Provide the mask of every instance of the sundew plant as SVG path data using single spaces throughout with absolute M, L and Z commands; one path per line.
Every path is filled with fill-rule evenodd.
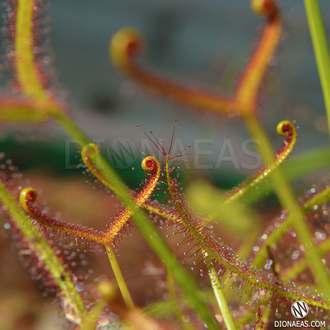
M 295 150 L 299 137 L 294 118 L 283 118 L 275 128 L 282 146 L 275 150 L 262 123 L 263 96 L 266 92 L 268 73 L 280 44 L 285 48 L 283 21 L 280 7 L 272 0 L 251 0 L 251 15 L 258 14 L 263 22 L 253 51 L 246 59 L 231 91 L 221 93 L 214 89 L 178 81 L 162 75 L 148 63 L 145 38 L 136 28 L 124 27 L 111 37 L 109 48 L 110 59 L 122 74 L 149 93 L 178 104 L 198 121 L 210 116 L 218 122 L 225 121 L 227 125 L 236 125 L 227 118 L 243 121 L 264 165 L 253 174 L 230 191 L 223 191 L 191 174 L 192 187 L 186 191 L 181 186 L 179 173 L 188 156 L 194 158 L 188 146 L 179 152 L 174 148 L 176 132 L 181 126 L 176 121 L 169 131 L 170 142 L 167 146 L 156 132 L 145 132 L 141 121 L 141 135 L 156 149 L 155 154 L 144 154 L 140 168 L 133 171 L 133 176 L 141 182 L 137 188 L 129 188 L 108 160 L 100 150 L 99 145 L 86 136 L 73 119 L 73 111 L 58 86 L 49 51 L 47 4 L 42 0 L 10 0 L 2 4 L 6 10 L 3 28 L 3 68 L 11 74 L 11 80 L 1 94 L 0 117 L 3 126 L 38 128 L 57 124 L 76 145 L 80 168 L 100 199 L 116 199 L 116 209 L 107 211 L 107 225 L 101 229 L 92 220 L 90 228 L 81 223 L 52 214 L 42 200 L 38 188 L 2 153 L 0 190 L 2 233 L 13 240 L 20 258 L 34 280 L 39 281 L 43 296 L 51 296 L 62 315 L 67 329 L 263 329 L 304 327 L 329 329 L 330 291 L 329 263 L 330 233 L 329 205 L 330 187 L 327 177 L 306 190 L 302 197 L 297 196 L 289 180 L 314 173 L 329 166 L 328 148 L 290 157 L 291 172 L 287 170 L 287 160 Z M 130 236 L 140 233 L 155 257 L 158 267 L 152 265 L 144 272 L 159 279 L 149 283 L 149 292 L 157 282 L 158 295 L 152 299 L 142 299 L 136 294 L 142 272 L 130 279 L 126 276 L 130 258 L 140 259 L 138 247 L 131 246 L 131 252 L 121 254 L 121 247 Z M 305 5 L 322 86 L 327 114 L 330 115 L 330 65 L 327 44 L 317 0 L 306 0 Z M 108 257 L 101 274 L 93 279 L 93 269 L 86 270 L 86 252 L 90 259 Z M 275 216 L 267 196 L 272 191 L 282 210 Z M 240 232 L 239 243 L 232 239 L 234 231 Z M 261 221 L 260 206 L 270 212 L 263 212 L 264 226 Z M 92 219 L 97 207 L 96 203 L 91 214 Z

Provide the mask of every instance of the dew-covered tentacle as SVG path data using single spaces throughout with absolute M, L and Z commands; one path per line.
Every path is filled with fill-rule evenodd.
M 66 222 L 65 221 L 56 219 L 47 215 L 42 212 L 37 208 L 31 205 L 37 200 L 37 191 L 33 188 L 24 188 L 20 194 L 19 199 L 21 206 L 26 213 L 41 225 L 48 227 L 56 231 L 60 231 L 78 238 L 79 237 L 88 241 L 95 241 L 101 243 L 101 232 L 95 230 L 87 227 Z
M 65 222 L 65 221 L 55 219 L 43 213 L 31 205 L 37 200 L 37 191 L 33 188 L 26 188 L 21 191 L 19 199 L 21 206 L 25 212 L 40 224 L 53 229 L 63 232 L 76 238 L 81 238 L 90 241 L 94 241 L 104 245 L 113 243 L 114 240 L 132 215 L 131 210 L 128 208 L 122 210 L 112 223 L 110 223 L 109 228 L 103 231 L 97 231 L 87 227 Z M 147 180 L 141 191 L 134 196 L 134 202 L 137 208 L 141 207 L 146 200 L 150 197 L 157 185 L 160 174 L 160 165 L 158 161 L 155 157 L 147 156 L 142 162 L 142 167 L 146 172 L 150 172 L 149 178 Z
M 12 97 L 0 97 L 0 122 L 22 122 L 29 123 L 33 122 L 37 123 L 41 123 L 47 120 L 48 117 L 44 110 L 40 108 L 35 104 L 29 100 L 25 99 L 16 99 Z
M 117 194 L 117 192 L 115 186 L 111 183 L 110 179 L 106 176 L 97 168 L 96 164 L 100 156 L 100 151 L 98 146 L 94 143 L 90 143 L 86 145 L 81 149 L 81 157 L 85 165 L 91 173 L 93 175 L 106 187 L 112 191 L 116 194 Z
M 24 1 L 17 1 L 17 8 L 12 12 L 16 13 L 14 47 L 15 47 L 15 59 L 13 65 L 16 73 L 16 77 L 19 85 L 24 94 L 34 102 L 39 108 L 43 108 L 46 113 L 53 114 L 63 111 L 62 106 L 54 100 L 50 93 L 46 91 L 42 81 L 44 77 L 42 75 L 35 61 L 34 42 L 39 38 L 35 35 L 34 12 L 34 0 L 28 0 Z
M 137 63 L 136 58 L 145 47 L 145 43 L 142 34 L 137 30 L 133 28 L 125 28 L 117 32 L 113 37 L 110 44 L 110 56 L 115 64 L 119 69 L 127 74 L 134 80 L 154 93 L 168 98 L 173 101 L 205 111 L 218 114 L 229 114 L 233 113 L 244 116 L 255 115 L 259 93 L 266 71 L 269 66 L 269 62 L 275 51 L 279 42 L 282 30 L 282 22 L 279 11 L 273 0 L 253 0 L 251 5 L 255 12 L 266 17 L 266 25 L 254 52 L 239 78 L 237 86 L 232 96 L 228 96 L 222 95 L 216 92 L 207 91 L 197 87 L 192 87 L 184 84 L 171 81 L 145 69 Z
M 110 44 L 110 56 L 116 66 L 130 76 L 134 80 L 151 91 L 157 94 L 168 98 L 173 101 L 205 111 L 209 111 L 213 113 L 226 113 L 232 107 L 234 107 L 234 100 L 230 97 L 226 97 L 219 94 L 206 91 L 196 87 L 186 86 L 186 85 L 171 81 L 149 71 L 143 68 L 136 63 L 136 57 L 141 51 L 145 45 L 142 34 L 137 30 L 133 28 L 124 28 L 116 33 L 113 37 Z
M 152 194 L 158 183 L 161 171 L 159 162 L 155 157 L 149 156 L 144 158 L 142 162 L 142 167 L 146 172 L 150 172 L 150 176 L 147 182 L 141 191 L 134 196 L 134 202 L 137 208 L 140 208 L 145 202 Z M 105 232 L 102 238 L 103 245 L 114 241 L 114 239 L 132 215 L 132 211 L 127 207 L 110 225 L 109 229 Z
M 241 259 L 233 250 L 225 245 L 222 241 L 217 239 L 212 235 L 212 231 L 207 227 L 203 221 L 193 216 L 184 201 L 178 189 L 178 184 L 176 180 L 171 177 L 171 170 L 168 165 L 168 159 L 166 159 L 166 177 L 171 200 L 177 212 L 177 216 L 172 219 L 187 229 L 196 242 L 199 248 L 206 252 L 208 257 L 207 261 L 221 266 L 236 275 L 255 289 L 262 288 L 266 290 L 269 294 L 274 294 L 287 299 L 294 300 L 302 300 L 313 306 L 330 309 L 330 302 L 318 294 L 312 292 L 303 287 L 299 287 L 292 283 L 276 279 L 268 273 L 262 270 L 256 268 L 246 261 Z
M 89 143 L 82 148 L 81 152 L 81 156 L 83 161 L 85 165 L 92 175 L 106 187 L 112 191 L 117 194 L 115 186 L 111 183 L 110 179 L 106 176 L 98 169 L 96 165 L 98 157 L 100 153 L 99 147 L 93 143 Z M 158 216 L 167 217 L 167 213 L 163 209 L 163 207 L 151 201 L 146 199 L 142 205 L 145 210 L 154 214 Z M 142 166 L 145 171 L 150 172 L 150 171 L 146 165 L 148 158 L 147 156 L 142 162 Z M 130 194 L 135 197 L 137 193 L 133 190 L 130 190 Z
M 33 41 L 33 23 L 33 4 L 34 0 L 29 0 L 25 1 L 19 1 L 17 6 L 16 29 L 15 47 L 16 55 L 16 67 L 18 80 L 22 88 L 26 95 L 41 99 L 45 99 L 45 95 L 44 90 L 37 76 L 34 64 Z
M 273 57 L 279 42 L 282 32 L 282 21 L 278 7 L 273 0 L 251 0 L 251 7 L 256 13 L 266 17 L 266 23 L 261 35 L 258 43 L 239 79 L 235 90 L 235 94 L 239 110 L 242 114 L 253 115 L 257 107 L 259 92 L 264 81 L 264 77 L 267 70 L 272 63 L 277 60 L 276 57 Z
M 29 249 L 29 253 L 33 254 L 37 258 L 39 267 L 43 268 L 43 272 L 50 273 L 53 280 L 55 280 L 62 293 L 62 297 L 66 299 L 70 304 L 72 308 L 81 319 L 85 313 L 85 306 L 83 300 L 75 288 L 75 284 L 70 275 L 64 267 L 64 266 L 47 242 L 43 240 L 39 232 L 31 230 L 33 226 L 29 223 L 25 223 L 25 217 L 18 206 L 16 201 L 6 188 L 5 184 L 0 181 L 0 200 L 10 213 L 12 221 L 14 222 L 16 227 L 20 230 L 20 234 L 24 240 L 23 245 Z
M 246 180 L 236 188 L 228 192 L 226 199 L 223 203 L 223 205 L 226 205 L 237 200 L 253 190 L 257 186 L 270 176 L 273 171 L 283 163 L 291 153 L 295 145 L 297 137 L 297 132 L 295 127 L 292 122 L 285 120 L 287 121 L 281 121 L 277 126 L 277 133 L 281 136 L 285 136 L 286 138 L 282 147 L 279 151 L 275 156 L 274 163 L 270 164 L 262 169 L 255 175 L 251 177 Z

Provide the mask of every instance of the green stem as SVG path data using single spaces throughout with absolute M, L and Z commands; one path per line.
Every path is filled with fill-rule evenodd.
M 117 282 L 122 295 L 126 305 L 129 308 L 134 308 L 134 304 L 130 294 L 123 276 L 121 271 L 113 249 L 110 244 L 105 246 L 106 247 L 106 251 L 109 258 L 110 263 Z
M 96 329 L 97 323 L 99 319 L 101 314 L 106 306 L 106 305 L 103 300 L 99 300 L 89 313 L 86 313 L 82 320 L 80 329 L 78 330 L 87 330 Z
M 304 0 L 306 12 L 307 17 L 310 31 L 319 74 L 322 88 L 323 94 L 328 120 L 329 134 L 330 134 L 330 61 L 329 52 L 323 20 L 321 13 L 319 5 L 318 0 Z
M 315 244 L 304 217 L 303 213 L 298 206 L 296 200 L 294 193 L 279 169 L 275 168 L 272 173 L 271 180 L 275 192 L 280 202 L 283 209 L 288 211 L 292 217 L 292 224 L 297 234 L 297 238 L 304 247 L 306 252 L 306 256 L 311 266 L 314 277 L 317 284 L 321 291 L 328 295 L 330 298 L 330 283 L 327 272 L 317 252 Z M 271 164 L 274 160 L 274 152 L 267 135 L 264 131 L 259 122 L 255 117 L 251 116 L 246 118 L 246 125 L 252 137 L 260 141 L 259 152 L 265 164 Z
M 135 221 L 138 225 L 140 231 L 149 245 L 166 266 L 169 270 L 192 306 L 199 314 L 201 318 L 210 329 L 218 330 L 219 328 L 197 285 L 191 276 L 179 262 L 166 243 L 155 226 L 139 211 L 135 205 L 132 197 L 122 183 L 117 174 L 112 168 L 106 160 L 104 156 L 101 155 L 99 160 L 98 169 L 106 176 L 110 178 L 112 183 L 116 188 L 116 193 L 121 201 L 128 207 L 131 209 Z M 89 139 L 84 135 L 81 131 L 69 118 L 62 114 L 58 114 L 53 116 L 53 117 L 72 139 L 79 140 L 85 144 L 90 143 Z M 81 143 L 77 144 L 81 147 Z
M 228 305 L 224 294 L 221 288 L 219 277 L 215 268 L 210 262 L 207 267 L 208 269 L 208 273 L 212 288 L 218 304 L 218 306 L 222 316 L 227 329 L 230 330 L 236 330 L 236 327 L 232 316 Z M 208 255 L 206 251 L 203 251 L 204 257 L 206 259 Z
M 80 319 L 85 315 L 85 307 L 81 297 L 75 288 L 75 286 L 71 279 L 70 275 L 65 270 L 62 264 L 51 248 L 39 232 L 35 228 L 35 227 L 30 221 L 26 219 L 26 215 L 19 207 L 16 201 L 6 189 L 3 183 L 0 181 L 0 199 L 10 213 L 17 226 L 21 231 L 38 256 L 38 259 L 43 262 L 54 279 L 57 283 L 63 295 L 67 300 L 73 310 L 77 313 L 77 317 Z
M 141 213 L 134 212 L 136 222 L 138 223 L 139 229 L 150 246 L 167 267 L 180 287 L 183 292 L 186 296 L 190 304 L 199 314 L 201 318 L 206 324 L 209 329 L 219 329 L 217 324 L 205 301 L 204 297 L 193 279 L 187 271 L 178 261 L 155 226 L 146 218 L 140 215 Z
M 55 112 L 57 113 L 52 113 L 52 116 L 67 134 L 75 141 L 72 142 L 76 143 L 79 148 L 81 148 L 85 145 L 91 142 L 90 140 L 72 120 L 63 113 L 61 112 Z

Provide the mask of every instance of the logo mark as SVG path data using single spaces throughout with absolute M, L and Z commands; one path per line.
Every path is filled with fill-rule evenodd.
M 309 308 L 306 302 L 300 301 L 295 301 L 291 306 L 291 313 L 293 317 L 297 319 L 301 319 L 307 316 L 309 312 Z
M 132 142 L 126 139 L 117 139 L 111 143 L 107 149 L 107 156 L 110 163 L 115 167 L 121 169 L 127 168 L 133 164 L 137 156 L 137 154 L 135 146 Z

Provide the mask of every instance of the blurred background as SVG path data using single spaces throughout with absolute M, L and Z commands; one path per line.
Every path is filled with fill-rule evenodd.
M 238 0 L 233 3 L 217 0 L 200 1 L 196 0 L 122 1 L 100 1 L 80 0 L 79 5 L 74 1 L 57 0 L 51 3 L 50 14 L 52 31 L 50 35 L 55 56 L 54 64 L 57 69 L 60 84 L 67 93 L 75 111 L 73 117 L 91 139 L 98 141 L 105 153 L 115 139 L 127 139 L 126 143 L 132 143 L 138 156 L 132 166 L 138 166 L 141 159 L 139 152 L 143 147 L 144 134 L 135 125 L 139 125 L 147 131 L 152 130 L 158 138 L 169 142 L 175 119 L 178 123 L 176 136 L 183 147 L 192 145 L 191 152 L 204 150 L 206 154 L 198 163 L 206 165 L 209 171 L 199 170 L 199 174 L 215 177 L 219 183 L 228 186 L 234 185 L 247 175 L 255 171 L 235 166 L 232 161 L 224 161 L 216 166 L 219 154 L 225 151 L 224 143 L 231 144 L 239 163 L 256 163 L 254 158 L 247 159 L 242 150 L 242 143 L 248 136 L 243 124 L 239 119 L 216 118 L 199 114 L 142 91 L 114 68 L 108 56 L 108 47 L 111 36 L 122 27 L 137 27 L 144 34 L 148 46 L 147 53 L 143 58 L 145 65 L 168 77 L 199 84 L 203 87 L 211 86 L 225 92 L 232 90 L 237 76 L 258 39 L 258 32 L 262 19 L 251 12 L 248 0 Z M 278 122 L 285 119 L 296 120 L 296 125 L 300 127 L 297 153 L 329 143 L 324 104 L 303 4 L 301 0 L 283 1 L 278 2 L 284 17 L 285 26 L 281 44 L 275 56 L 270 62 L 270 70 L 260 105 L 260 116 L 276 147 L 281 145 L 275 129 Z M 73 174 L 75 161 L 74 148 L 67 154 L 62 149 L 68 149 L 70 143 L 65 144 L 55 128 L 47 129 L 51 135 L 47 143 L 36 144 L 30 151 L 29 141 L 25 141 L 24 153 L 13 145 L 4 148 L 8 156 L 21 168 L 33 167 L 44 164 L 48 169 L 63 174 Z M 327 31 L 330 27 L 328 16 L 330 4 L 326 1 L 320 1 Z M 123 170 L 124 176 L 130 177 L 127 165 L 119 164 L 118 169 Z M 195 139 L 205 139 L 198 146 Z M 71 157 L 68 161 L 63 160 L 63 155 Z M 233 178 L 233 182 L 228 182 L 228 178 Z
M 250 11 L 249 1 L 201 0 L 81 0 L 51 0 L 50 19 L 52 45 L 55 56 L 54 63 L 60 82 L 72 106 L 71 116 L 93 141 L 99 143 L 104 153 L 111 151 L 119 152 L 120 144 L 132 151 L 119 163 L 108 155 L 110 161 L 128 185 L 136 188 L 144 177 L 142 171 L 132 171 L 132 167 L 140 167 L 141 151 L 158 155 L 137 125 L 148 132 L 152 130 L 157 138 L 162 140 L 168 149 L 175 120 L 178 120 L 176 135 L 178 150 L 193 145 L 189 151 L 199 155 L 197 166 L 191 157 L 189 166 L 182 166 L 181 180 L 189 182 L 198 177 L 206 178 L 221 188 L 232 187 L 257 170 L 260 163 L 242 150 L 242 145 L 249 137 L 242 121 L 237 118 L 217 118 L 206 116 L 155 97 L 140 89 L 115 69 L 108 56 L 108 47 L 111 36 L 122 27 L 136 27 L 144 34 L 148 47 L 142 61 L 148 67 L 171 78 L 217 88 L 221 91 L 231 92 L 237 76 L 258 39 L 258 30 L 264 21 Z M 270 70 L 260 105 L 259 115 L 276 148 L 282 145 L 276 133 L 276 124 L 283 119 L 295 120 L 299 130 L 298 147 L 294 150 L 296 155 L 315 148 L 328 145 L 329 140 L 324 103 L 302 0 L 278 1 L 284 17 L 284 32 L 281 44 L 275 56 L 270 62 Z M 58 216 L 70 221 L 103 229 L 115 210 L 116 202 L 102 198 L 84 182 L 86 178 L 76 166 L 80 162 L 77 151 L 61 130 L 54 125 L 48 125 L 44 130 L 28 127 L 6 134 L 0 142 L 1 149 L 43 195 L 39 198 Z M 52 322 L 53 311 L 45 308 L 45 301 L 37 291 L 38 283 L 31 281 L 10 249 L 10 239 L 0 239 L 1 255 L 0 319 L 7 321 L 5 330 L 18 329 L 57 329 L 61 326 Z M 147 256 L 147 262 L 131 258 L 129 270 L 123 265 L 129 279 L 147 269 L 161 267 L 150 253 L 137 234 L 135 240 L 126 240 L 120 254 L 128 253 L 138 245 L 142 256 Z M 133 283 L 131 288 L 140 299 L 151 299 L 156 293 L 146 289 L 145 285 Z M 294 187 L 301 191 L 327 172 L 299 179 Z M 330 36 L 330 1 L 320 1 L 327 32 Z M 107 273 L 101 261 L 87 258 L 96 272 Z M 219 162 L 219 156 L 229 157 L 232 149 L 238 165 L 230 159 Z M 159 295 L 161 285 L 155 277 Z M 17 291 L 25 291 L 24 300 Z M 8 232 L 2 229 L 3 236 L 9 237 Z M 252 143 L 247 149 L 254 151 Z M 44 319 L 40 311 L 49 316 Z M 251 166 L 241 166 L 242 162 Z

